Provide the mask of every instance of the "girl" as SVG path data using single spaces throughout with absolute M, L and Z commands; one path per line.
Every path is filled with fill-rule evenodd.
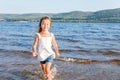
M 50 17 L 46 16 L 44 17 L 42 17 L 39 23 L 39 27 L 38 32 L 35 37 L 35 38 L 32 49 L 33 51 L 32 53 L 34 58 L 35 57 L 38 55 L 38 59 L 40 62 L 42 69 L 44 73 L 45 75 L 46 73 L 47 80 L 51 80 L 51 72 L 50 70 L 53 59 L 54 57 L 55 59 L 55 54 L 56 52 L 56 55 L 57 59 L 60 55 L 58 49 L 58 48 L 54 34 L 50 32 L 49 31 L 51 25 L 51 21 Z M 54 52 L 51 47 L 53 46 L 51 45 L 53 45 L 55 52 L 54 54 Z M 38 44 L 38 52 L 37 54 L 36 48 Z

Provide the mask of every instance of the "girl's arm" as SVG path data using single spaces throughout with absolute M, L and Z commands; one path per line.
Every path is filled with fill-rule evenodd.
M 55 50 L 55 52 L 57 56 L 57 58 L 60 57 L 60 56 L 57 43 L 54 35 L 52 33 L 52 43 Z
M 37 56 L 37 52 L 36 49 L 38 42 L 38 35 L 36 35 L 35 38 L 32 48 L 32 53 L 33 57 L 36 57 Z

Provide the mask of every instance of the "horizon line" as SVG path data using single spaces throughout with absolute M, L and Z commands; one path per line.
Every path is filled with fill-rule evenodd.
M 12 13 L 10 12 L 0 13 L 1 14 L 53 14 L 66 13 L 77 11 L 84 12 L 95 12 L 105 10 L 109 10 L 116 9 L 120 9 L 120 8 L 112 8 L 108 9 L 104 9 L 92 11 L 86 11 L 78 10 L 74 10 L 63 12 L 65 11 L 61 12 L 25 12 L 21 13 L 13 12 Z

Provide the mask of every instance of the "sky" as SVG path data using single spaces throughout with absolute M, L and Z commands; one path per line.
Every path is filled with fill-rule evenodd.
M 11 14 L 15 13 L 19 14 L 30 13 L 60 13 L 74 11 L 95 11 L 107 9 L 111 9 L 120 8 L 120 0 L 0 0 L 0 13 L 11 13 Z

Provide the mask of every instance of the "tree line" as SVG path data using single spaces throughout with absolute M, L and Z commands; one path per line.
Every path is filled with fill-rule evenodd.
M 120 21 L 120 8 L 118 8 L 116 9 L 100 10 L 101 11 L 91 12 L 75 11 L 63 13 L 59 13 L 55 14 L 56 13 L 38 13 L 22 14 L 0 14 L 0 21 L 27 21 L 38 22 L 41 17 L 47 15 L 51 17 L 53 22 L 108 22 L 119 23 Z

